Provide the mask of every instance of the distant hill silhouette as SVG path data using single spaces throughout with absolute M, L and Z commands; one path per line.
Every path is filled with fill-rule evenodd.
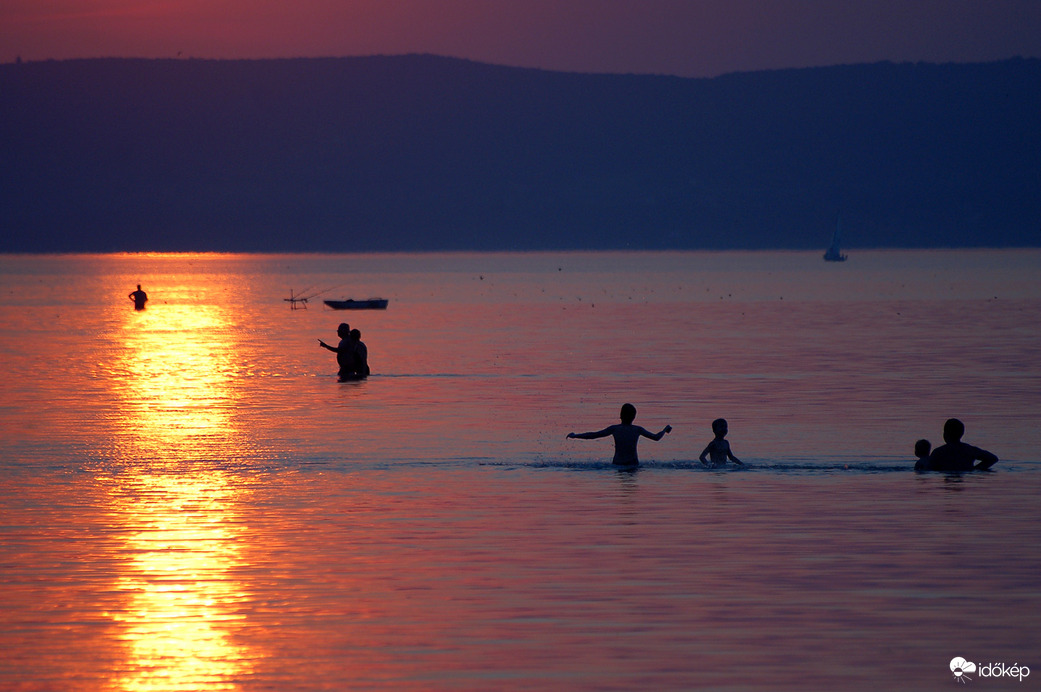
M 712 79 L 562 73 L 502 67 L 431 56 L 235 61 L 106 59 L 0 64 L 0 251 L 220 250 L 235 251 L 360 251 L 466 249 L 679 248 L 824 248 L 840 215 L 847 246 L 861 247 L 1038 246 L 1041 238 L 1041 61 L 1020 59 L 982 64 L 878 64 L 733 74 Z

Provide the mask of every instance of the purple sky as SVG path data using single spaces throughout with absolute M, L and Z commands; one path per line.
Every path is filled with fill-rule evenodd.
M 153 57 L 248 58 L 424 53 L 463 57 L 491 63 L 572 71 L 662 73 L 701 78 L 736 71 L 883 61 L 974 62 L 1013 57 L 1041 57 L 1041 0 L 119 0 L 0 0 L 0 62 L 106 56 Z

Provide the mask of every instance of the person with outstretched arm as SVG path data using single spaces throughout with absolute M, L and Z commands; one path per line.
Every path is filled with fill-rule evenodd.
M 661 440 L 664 435 L 670 433 L 672 429 L 670 425 L 666 425 L 659 433 L 652 433 L 640 426 L 633 424 L 636 414 L 636 407 L 629 403 L 625 403 L 621 408 L 620 417 L 621 422 L 596 432 L 576 433 L 572 432 L 567 435 L 567 439 L 595 439 L 612 436 L 615 443 L 614 464 L 623 467 L 635 467 L 639 465 L 637 453 L 637 444 L 640 437 L 645 437 L 655 441 Z
M 341 378 L 346 374 L 354 370 L 354 347 L 351 342 L 350 337 L 351 330 L 348 323 L 342 323 L 338 326 L 337 333 L 340 338 L 338 346 L 334 347 L 327 344 L 319 338 L 318 342 L 321 347 L 337 354 L 337 361 L 339 368 L 339 375 Z

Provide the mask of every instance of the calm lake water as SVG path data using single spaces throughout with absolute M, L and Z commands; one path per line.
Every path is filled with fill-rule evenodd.
M 0 689 L 38 690 L 952 689 L 951 658 L 1032 668 L 1027 680 L 970 675 L 978 689 L 1037 689 L 1041 671 L 1041 250 L 855 252 L 845 264 L 824 263 L 818 253 L 604 253 L 395 255 L 166 255 L 0 256 Z M 914 440 L 924 436 L 939 445 L 943 421 L 954 415 L 967 423 L 966 440 L 1001 457 L 993 472 L 959 476 L 912 474 Z M 611 425 L 627 400 L 647 429 L 674 428 L 661 442 L 642 440 L 638 472 L 615 471 L 610 440 L 566 440 L 566 434 Z M 374 375 L 364 382 L 338 383 L 334 355 L 317 347 L 345 320 L 362 331 Z M 747 467 L 707 471 L 697 461 L 716 417 L 728 418 L 732 448 Z M 387 311 L 334 312 L 321 298 L 390 298 Z M 292 292 L 326 291 L 299 311 L 283 300 Z M 151 297 L 138 313 L 126 296 L 140 282 Z

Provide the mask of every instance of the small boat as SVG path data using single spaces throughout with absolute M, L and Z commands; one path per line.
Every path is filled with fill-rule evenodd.
M 383 309 L 388 307 L 389 299 L 371 298 L 366 300 L 355 300 L 351 299 L 341 300 L 324 300 L 325 304 L 334 310 Z
M 840 221 L 837 221 L 831 245 L 823 255 L 824 261 L 839 262 L 846 261 L 847 256 L 840 252 L 841 230 Z

